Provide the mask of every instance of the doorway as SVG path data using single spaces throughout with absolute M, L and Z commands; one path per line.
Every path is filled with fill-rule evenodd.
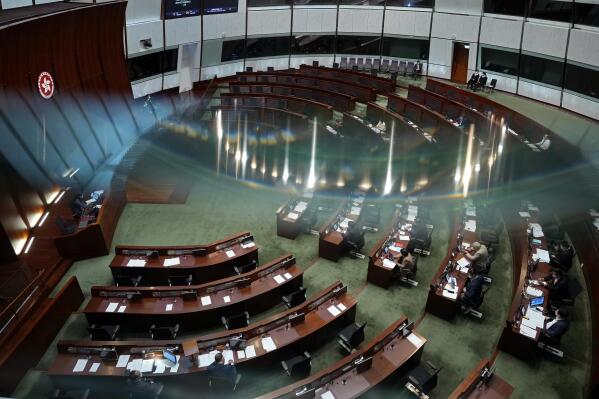
M 467 81 L 469 54 L 470 47 L 469 43 L 454 42 L 453 46 L 453 51 L 452 70 L 451 79 L 453 82 L 465 84 Z

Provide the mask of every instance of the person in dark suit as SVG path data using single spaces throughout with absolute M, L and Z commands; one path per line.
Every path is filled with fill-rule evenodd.
M 127 384 L 129 393 L 129 398 L 157 398 L 163 390 L 163 384 L 156 384 L 152 379 L 143 377 L 141 371 L 137 370 L 132 370 L 129 375 L 127 380 Z
M 83 199 L 82 195 L 78 194 L 71 203 L 70 207 L 72 212 L 75 217 L 81 217 L 82 215 L 85 211 L 87 207 L 87 205 Z
M 478 83 L 479 77 L 480 76 L 478 71 L 475 71 L 467 83 L 467 88 L 474 90 L 474 89 Z
M 560 269 L 553 268 L 550 275 L 543 280 L 543 285 L 549 288 L 549 295 L 550 301 L 560 301 L 569 296 L 568 287 L 568 282 L 566 277 Z
M 572 247 L 566 242 L 556 242 L 549 248 L 550 256 L 550 261 L 551 265 L 557 267 L 566 272 L 571 268 L 574 255 Z
M 357 253 L 365 244 L 364 233 L 362 229 L 361 225 L 358 224 L 352 221 L 348 222 L 347 235 L 346 233 L 345 240 L 346 244 L 350 249 L 354 249 Z
M 545 327 L 542 333 L 544 337 L 551 341 L 555 342 L 559 342 L 561 338 L 568 330 L 570 326 L 570 322 L 568 318 L 568 314 L 567 309 L 561 308 L 556 311 L 554 318 L 546 322 Z
M 477 82 L 474 86 L 473 90 L 475 91 L 479 88 L 483 88 L 483 90 L 486 85 L 487 81 L 487 76 L 485 72 L 483 72 L 481 76 L 479 78 Z
M 235 383 L 237 372 L 236 368 L 231 359 L 226 365 L 223 356 L 220 352 L 215 354 L 215 359 L 213 363 L 209 365 L 207 369 L 208 375 L 212 377 L 229 381 L 232 383 Z
M 483 276 L 474 273 L 473 269 L 469 268 L 468 275 L 469 281 L 464 290 L 461 296 L 462 306 L 462 312 L 467 313 L 472 306 L 479 307 L 482 303 L 482 297 L 484 280 Z

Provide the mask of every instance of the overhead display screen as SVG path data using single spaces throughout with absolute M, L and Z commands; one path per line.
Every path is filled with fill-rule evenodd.
M 164 0 L 164 19 L 170 19 L 195 16 L 200 15 L 201 11 L 201 5 L 200 7 L 201 0 Z
M 238 0 L 203 0 L 204 5 L 203 6 L 203 11 L 204 15 L 216 14 L 227 13 L 234 13 L 238 11 Z

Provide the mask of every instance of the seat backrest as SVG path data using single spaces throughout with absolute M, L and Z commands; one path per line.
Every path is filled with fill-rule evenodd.
M 104 341 L 108 341 L 112 340 L 112 338 L 109 333 L 107 329 L 102 327 L 91 326 L 87 328 L 87 330 L 90 335 L 91 340 Z
M 362 58 L 357 58 L 357 63 L 358 65 L 362 65 L 364 63 L 364 59 Z
M 496 87 L 497 81 L 497 79 L 493 78 L 495 79 L 492 79 L 490 84 L 492 87 Z
M 392 65 L 398 66 L 399 64 L 400 63 L 396 60 L 394 60 L 391 62 L 391 66 Z
M 248 312 L 238 314 L 229 316 L 226 320 L 228 329 L 233 329 L 237 328 L 246 327 L 248 324 Z
M 341 63 L 346 63 L 348 59 L 346 58 L 348 57 L 341 57 Z
M 382 62 L 383 65 L 389 65 L 389 61 L 388 59 L 384 59 Z
M 175 338 L 173 333 L 170 327 L 154 327 L 150 329 L 152 337 L 152 339 L 157 340 L 171 340 Z
M 351 64 L 355 64 L 356 62 L 356 58 L 349 58 L 349 63 Z
M 380 60 L 378 59 L 374 59 L 373 61 L 373 65 L 376 67 L 380 66 Z
M 350 344 L 353 348 L 357 346 L 364 341 L 365 337 L 365 335 L 364 331 L 367 324 L 367 322 L 364 322 L 360 324 L 357 323 L 357 328 L 350 338 Z

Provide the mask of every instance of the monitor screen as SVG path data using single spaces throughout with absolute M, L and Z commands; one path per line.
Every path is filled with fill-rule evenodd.
M 174 364 L 178 363 L 177 362 L 176 356 L 171 352 L 168 350 L 163 350 L 162 352 L 164 359 L 173 363 Z
M 164 19 L 170 19 L 195 16 L 201 15 L 200 14 L 201 9 L 200 4 L 201 0 L 164 0 Z
M 203 14 L 206 15 L 228 13 L 234 13 L 238 11 L 238 0 L 203 0 Z

